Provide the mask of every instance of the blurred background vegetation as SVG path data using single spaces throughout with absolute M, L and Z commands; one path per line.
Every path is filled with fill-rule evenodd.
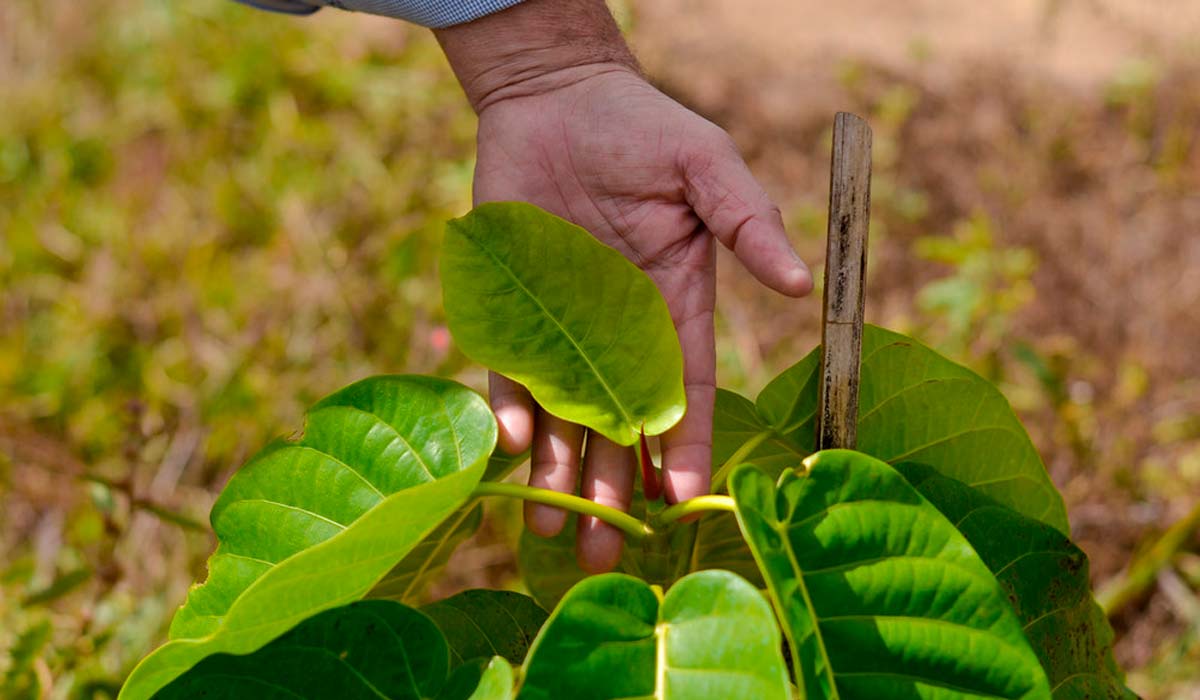
M 304 21 L 256 12 L 223 0 L 177 3 L 152 0 L 9 0 L 0 5 L 0 698 L 111 698 L 134 663 L 158 642 L 212 547 L 206 511 L 230 473 L 272 436 L 298 429 L 304 406 L 350 381 L 378 372 L 441 373 L 482 389 L 485 375 L 457 353 L 441 322 L 435 247 L 442 221 L 469 208 L 474 120 L 429 33 L 384 20 L 328 10 Z M 910 332 L 999 383 L 1027 423 L 1068 503 L 1076 538 L 1092 557 L 1094 581 L 1109 606 L 1132 687 L 1149 698 L 1200 697 L 1200 273 L 1200 26 L 1168 0 L 1158 35 L 1121 0 L 995 4 L 1031 6 L 1031 44 L 1051 47 L 1083 41 L 1105 56 L 1080 68 L 1053 52 L 964 51 L 915 29 L 903 8 L 855 28 L 892 54 L 861 47 L 849 28 L 826 37 L 837 49 L 764 30 L 758 47 L 724 14 L 742 3 L 665 1 L 616 7 L 651 76 L 669 93 L 729 129 L 785 212 L 794 240 L 819 273 L 823 250 L 829 128 L 835 108 L 868 115 L 877 133 L 869 313 L 872 320 Z M 721 384 L 750 394 L 812 347 L 818 337 L 819 305 L 786 301 L 759 289 L 723 255 L 718 323 Z M 459 554 L 443 593 L 469 585 L 514 586 L 516 511 L 505 506 Z M 775 27 L 841 26 L 810 2 L 755 1 L 758 20 L 778 11 Z M 1103 31 L 1136 35 L 1114 53 Z

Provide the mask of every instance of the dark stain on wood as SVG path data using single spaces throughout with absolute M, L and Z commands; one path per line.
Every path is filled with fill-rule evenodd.
M 852 114 L 838 113 L 835 120 L 832 160 L 822 330 L 821 374 L 817 428 L 817 449 L 855 448 L 857 419 L 870 201 L 871 153 L 872 133 L 865 121 Z

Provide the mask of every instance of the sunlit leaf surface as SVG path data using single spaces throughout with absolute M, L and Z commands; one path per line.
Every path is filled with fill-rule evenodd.
M 1047 678 L 999 584 L 962 535 L 894 469 L 879 460 L 851 451 L 826 451 L 815 456 L 804 475 L 788 470 L 778 481 L 759 468 L 744 465 L 730 476 L 730 491 L 737 504 L 737 517 L 763 573 L 788 639 L 798 679 L 809 700 L 828 698 L 1049 698 Z
M 682 353 L 667 306 L 654 283 L 618 252 L 603 245 L 579 227 L 526 203 L 488 203 L 447 224 L 441 267 L 446 318 L 457 345 L 472 359 L 527 386 L 540 405 L 552 414 L 589 427 L 620 444 L 633 445 L 643 430 L 650 436 L 664 432 L 682 417 L 686 403 L 683 384 Z
M 453 381 L 424 377 L 392 376 L 362 380 L 322 400 L 310 410 L 302 438 L 277 442 L 260 453 L 232 478 L 213 509 L 212 521 L 220 543 L 209 563 L 209 580 L 193 590 L 172 624 L 169 642 L 142 661 L 122 688 L 122 698 L 145 698 L 207 656 L 219 653 L 244 654 L 255 650 L 313 614 L 361 598 L 449 515 L 462 507 L 485 470 L 496 439 L 495 419 L 480 396 Z

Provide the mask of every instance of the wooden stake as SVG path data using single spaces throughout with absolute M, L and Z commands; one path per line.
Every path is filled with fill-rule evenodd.
M 822 331 L 821 374 L 817 420 L 817 449 L 855 448 L 858 411 L 858 399 L 870 202 L 871 153 L 872 133 L 865 120 L 848 113 L 837 113 L 834 124 Z

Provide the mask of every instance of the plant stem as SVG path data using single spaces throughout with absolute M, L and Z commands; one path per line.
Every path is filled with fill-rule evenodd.
M 775 433 L 771 428 L 757 434 L 748 440 L 731 455 L 715 474 L 712 481 L 712 491 L 717 492 L 722 488 L 731 471 L 737 466 L 755 449 Z
M 698 513 L 715 511 L 734 512 L 735 506 L 732 498 L 724 495 L 705 495 L 680 502 L 664 509 L 653 519 L 653 526 L 667 525 L 690 515 Z
M 651 528 L 640 520 L 612 507 L 602 505 L 580 497 L 551 490 L 517 484 L 486 482 L 481 482 L 473 491 L 473 496 L 502 496 L 516 498 L 561 508 L 583 514 L 593 516 L 621 530 L 632 538 L 639 540 L 652 533 Z

